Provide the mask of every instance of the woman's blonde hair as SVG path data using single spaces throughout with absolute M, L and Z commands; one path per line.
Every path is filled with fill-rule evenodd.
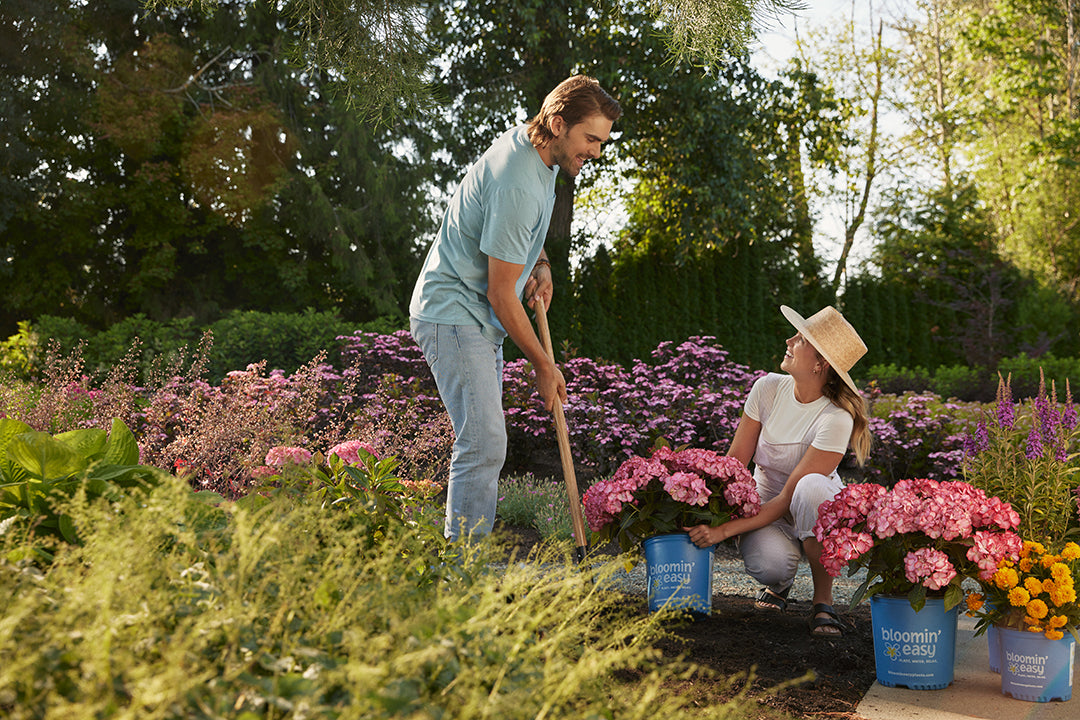
M 865 465 L 872 446 L 872 435 L 869 428 L 867 403 L 864 397 L 845 383 L 835 371 L 830 366 L 828 370 L 828 378 L 823 388 L 824 395 L 833 403 L 850 414 L 854 421 L 850 444 L 855 454 L 857 463 L 861 466 Z
M 538 148 L 546 146 L 554 137 L 549 127 L 554 116 L 558 115 L 562 117 L 567 126 L 571 127 L 596 114 L 601 114 L 613 122 L 619 119 L 622 113 L 620 104 L 605 91 L 594 78 L 582 75 L 575 75 L 563 81 L 544 98 L 540 112 L 528 122 L 528 134 L 533 145 Z

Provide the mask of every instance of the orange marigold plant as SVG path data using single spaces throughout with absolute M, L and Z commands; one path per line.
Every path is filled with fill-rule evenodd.
M 1080 545 L 1070 541 L 1057 552 L 1049 550 L 1040 542 L 1025 540 L 1018 560 L 1003 559 L 990 579 L 980 580 L 981 592 L 971 592 L 967 599 L 968 614 L 980 618 L 976 628 L 979 634 L 991 625 L 1043 633 L 1050 639 L 1061 639 L 1066 630 L 1080 641 L 1077 629 L 1080 624 L 1080 603 L 1077 596 L 1076 583 L 1080 575 Z

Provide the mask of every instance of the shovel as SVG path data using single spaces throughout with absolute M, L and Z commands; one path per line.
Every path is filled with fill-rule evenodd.
M 575 560 L 580 563 L 586 555 L 587 545 L 584 523 L 569 441 L 567 425 L 561 400 L 556 396 L 553 403 L 553 411 L 558 444 L 568 499 L 574 536 L 576 543 Z M 545 352 L 554 364 L 554 356 L 543 298 L 537 298 L 534 307 L 542 345 Z

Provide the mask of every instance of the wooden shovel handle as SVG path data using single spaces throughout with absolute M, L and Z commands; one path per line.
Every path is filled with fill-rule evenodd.
M 558 443 L 576 545 L 576 556 L 579 561 L 584 557 L 587 546 L 584 522 L 569 441 L 568 432 L 564 411 L 560 398 L 556 396 L 553 403 L 553 412 Z M 538 297 L 534 305 L 541 343 L 545 352 L 554 364 L 554 356 L 544 300 Z

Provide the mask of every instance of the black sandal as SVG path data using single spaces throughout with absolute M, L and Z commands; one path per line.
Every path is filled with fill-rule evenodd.
M 841 619 L 832 606 L 824 603 L 813 604 L 809 620 L 809 629 L 811 637 L 820 638 L 842 638 L 852 627 Z M 838 632 L 825 632 L 822 628 L 837 628 Z M 828 617 L 816 617 L 823 613 Z
M 790 591 L 790 587 L 781 593 L 776 593 L 772 591 L 767 587 L 763 587 L 755 599 L 755 606 L 758 610 L 769 611 L 784 612 L 788 606 L 787 597 Z

